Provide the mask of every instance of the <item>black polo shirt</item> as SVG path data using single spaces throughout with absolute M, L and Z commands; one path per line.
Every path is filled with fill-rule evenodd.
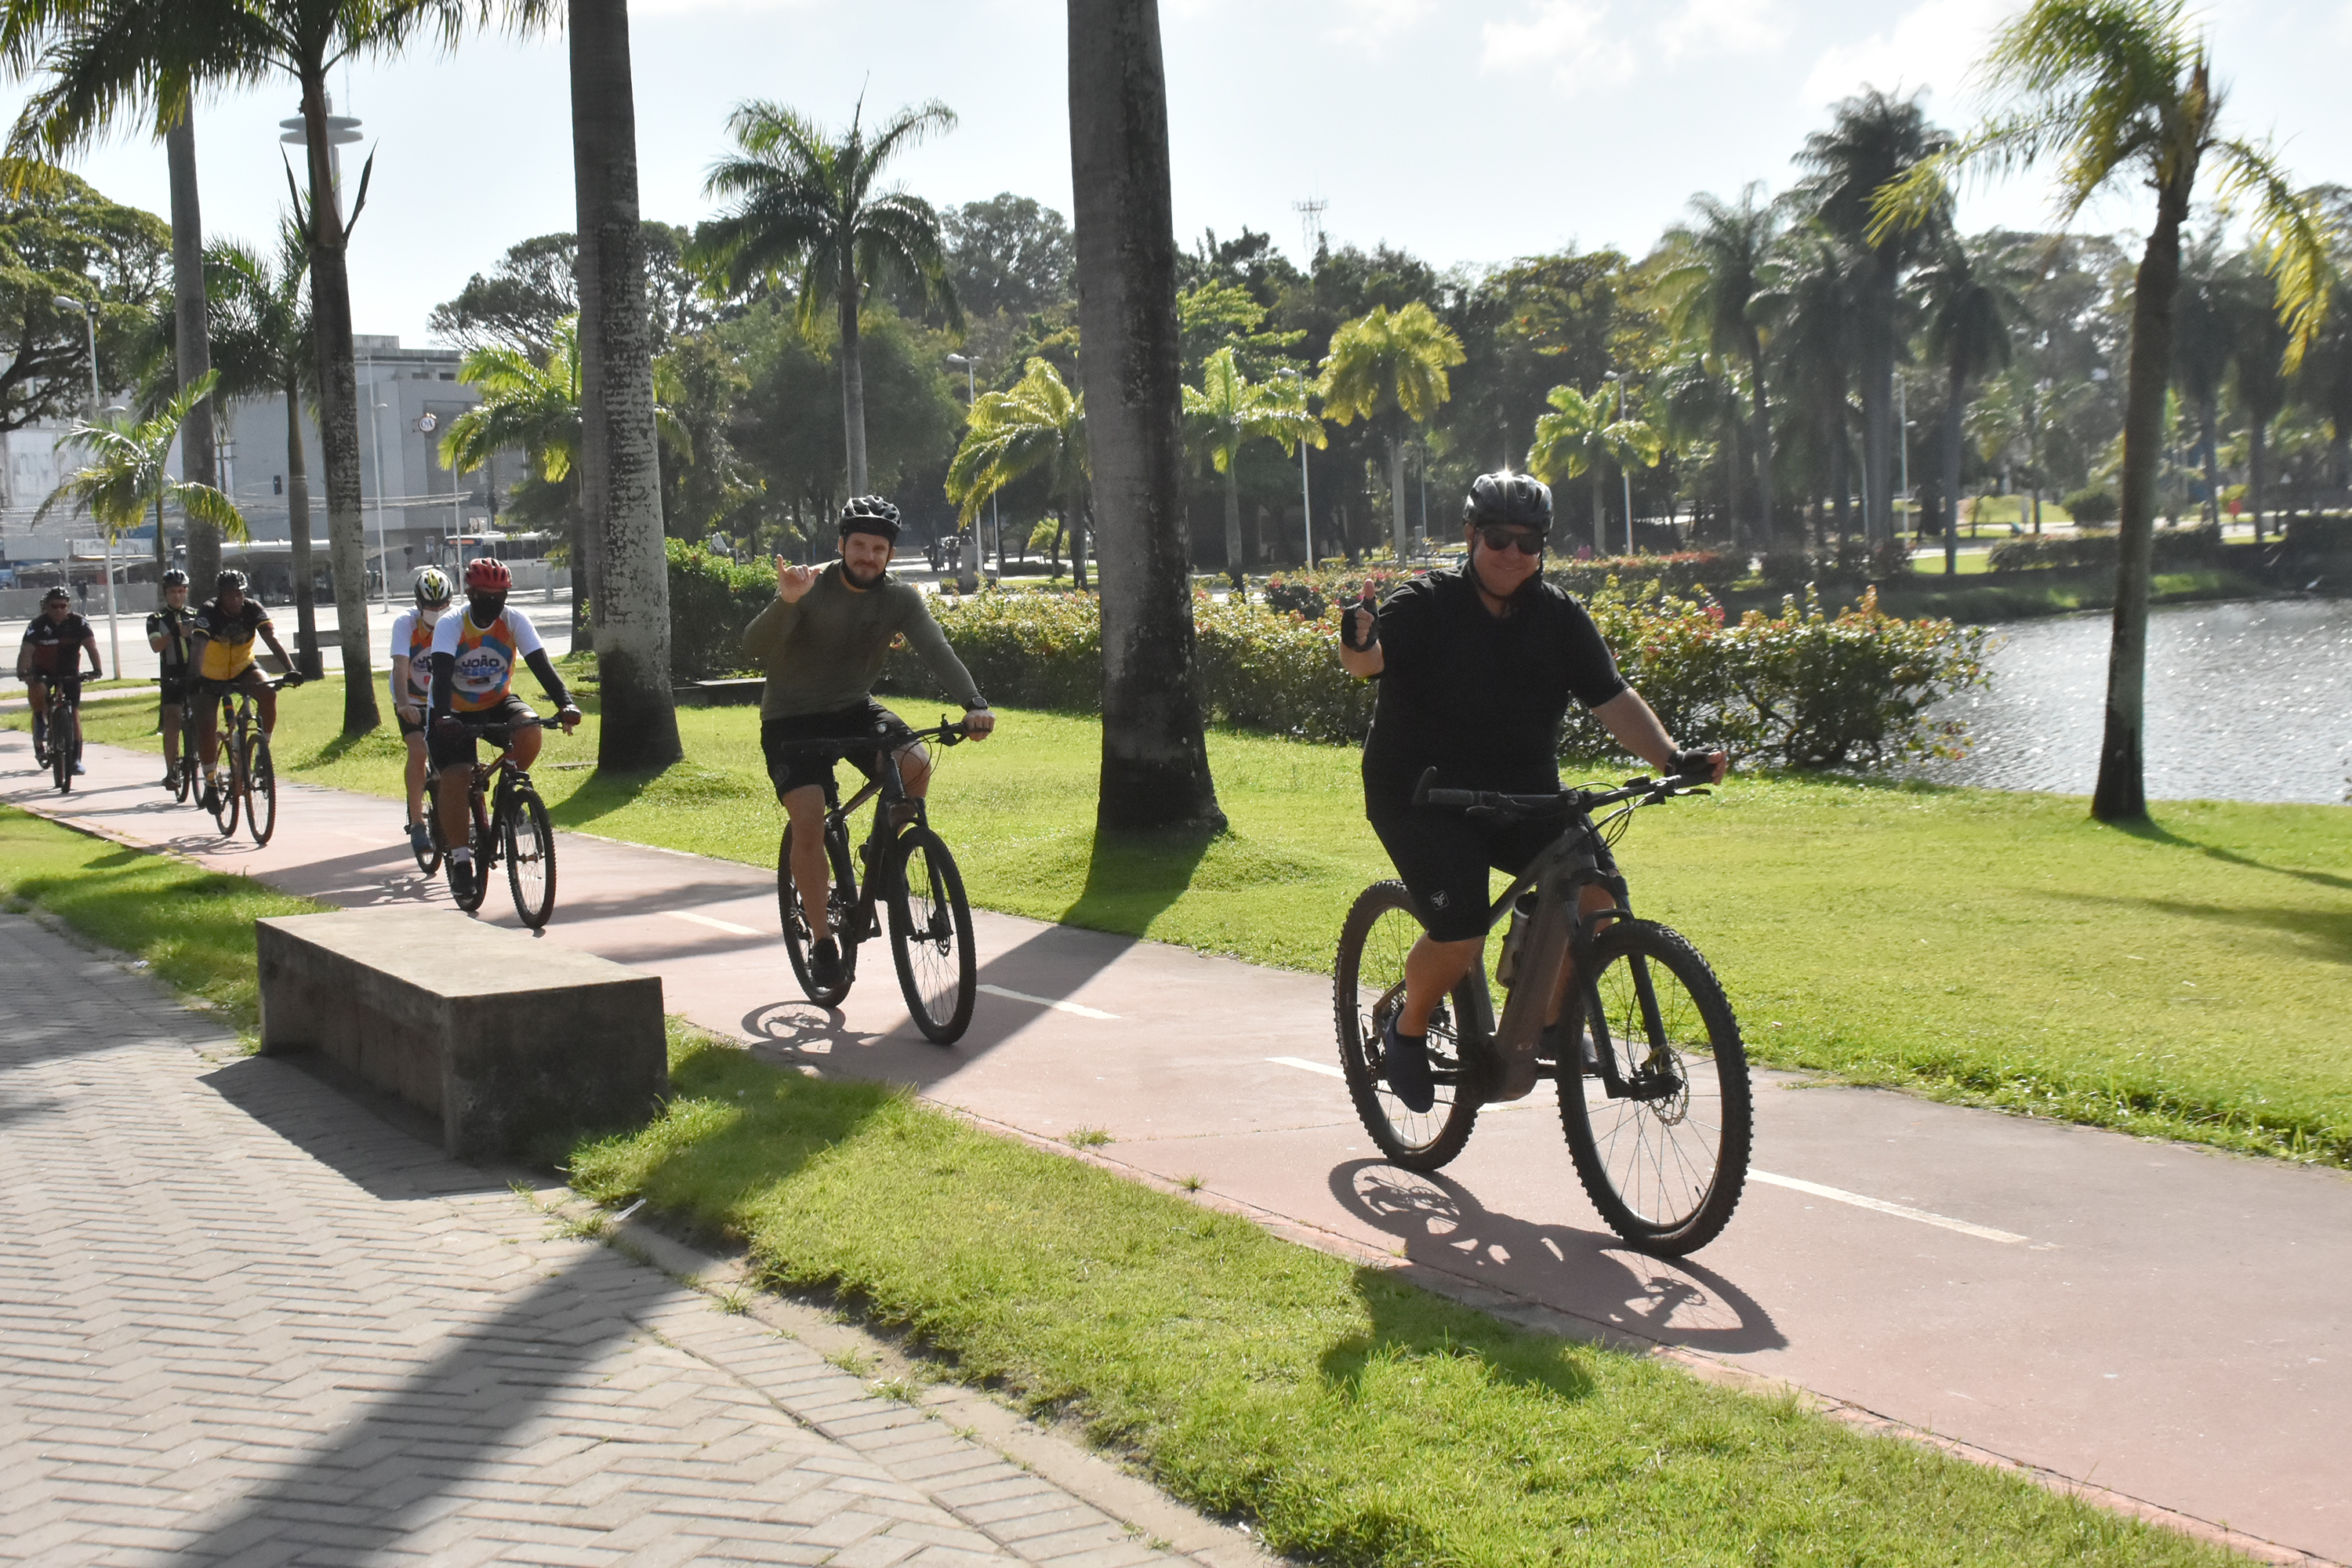
M 1475 584 L 1459 569 L 1420 577 L 1394 591 L 1381 605 L 1380 626 L 1384 668 L 1362 762 L 1368 807 L 1403 804 L 1423 771 L 1433 765 L 1444 786 L 1531 793 L 1558 788 L 1557 752 L 1569 700 L 1595 708 L 1629 689 L 1596 625 L 1580 603 L 1538 576 L 1528 581 L 1500 617 L 1489 613 Z

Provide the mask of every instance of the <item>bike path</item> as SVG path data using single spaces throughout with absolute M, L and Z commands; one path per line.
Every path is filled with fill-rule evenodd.
M 928 1098 L 1046 1140 L 1101 1128 L 1108 1159 L 1167 1181 L 1199 1177 L 1204 1191 L 1331 1250 L 1391 1258 L 1460 1291 L 1497 1291 L 1615 1335 L 1795 1384 L 1854 1408 L 2108 1493 L 2243 1532 L 2236 1543 L 2282 1561 L 2352 1561 L 2352 1476 L 2340 1439 L 2352 1416 L 2352 1182 L 2344 1175 L 1770 1074 L 1759 1077 L 1754 1176 L 1729 1229 L 1692 1260 L 1653 1259 L 1625 1247 L 1598 1222 L 1577 1184 L 1549 1090 L 1486 1112 L 1465 1152 L 1442 1174 L 1416 1176 L 1379 1162 L 1337 1078 L 1328 980 L 1025 919 L 975 911 L 982 993 L 965 1040 L 949 1049 L 925 1043 L 908 1021 L 883 943 L 864 948 L 857 987 L 837 1014 L 801 1000 L 777 935 L 772 870 L 562 833 L 556 915 L 544 938 L 662 974 L 667 1007 L 782 1060 L 917 1085 Z M 208 819 L 157 790 L 152 755 L 91 746 L 89 776 L 66 798 L 32 773 L 28 736 L 0 733 L 0 798 L 341 906 L 446 901 L 397 840 L 398 803 L 303 785 L 282 786 L 278 836 L 267 849 L 219 839 Z M 484 905 L 484 919 L 517 925 L 502 880 Z

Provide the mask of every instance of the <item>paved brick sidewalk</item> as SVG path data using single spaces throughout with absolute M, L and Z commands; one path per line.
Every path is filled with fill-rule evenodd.
M 234 1040 L 146 979 L 19 916 L 0 914 L 0 972 L 11 1005 L 0 1030 L 0 1175 L 11 1233 L 0 1253 L 0 1562 L 78 1563 L 673 1563 L 721 1560 L 868 1567 L 1028 1563 L 1107 1568 L 1173 1559 L 1086 1503 L 827 1363 L 814 1351 L 598 1244 L 563 1238 L 531 1205 L 484 1172 L 454 1163 L 291 1064 L 236 1055 Z

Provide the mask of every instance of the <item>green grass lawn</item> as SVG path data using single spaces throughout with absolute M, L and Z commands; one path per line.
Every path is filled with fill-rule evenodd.
M 673 1037 L 673 1100 L 651 1128 L 574 1150 L 573 1184 L 607 1205 L 634 1199 L 747 1241 L 765 1283 L 831 1290 L 937 1356 L 959 1379 L 997 1389 L 1134 1458 L 1160 1487 L 1211 1513 L 1250 1521 L 1268 1547 L 1302 1559 L 1349 1565 L 1584 1563 L 2220 1563 L 2237 1560 L 2213 1548 L 1910 1443 L 1854 1433 L 1797 1405 L 1711 1387 L 1655 1363 L 1537 1333 L 1085 1164 L 982 1132 L 878 1085 L 814 1079 L 682 1029 Z
M 1691 934 L 1723 974 L 1758 1058 L 2063 1118 L 2352 1165 L 2352 1041 L 2341 1021 L 2352 943 L 2352 808 L 2159 802 L 2154 829 L 2133 833 L 2090 823 L 2081 798 L 1777 777 L 1737 779 L 1720 794 L 1643 813 L 1620 851 L 1640 909 Z M 1389 868 L 1362 816 L 1354 752 L 1254 735 L 1213 733 L 1211 759 L 1233 832 L 1218 839 L 1097 843 L 1092 822 L 1099 730 L 1091 719 L 1009 711 L 996 739 L 959 747 L 944 760 L 935 818 L 961 859 L 975 900 L 986 906 L 1327 973 L 1338 928 L 1356 891 Z M 760 765 L 752 709 L 681 711 L 688 759 L 648 784 L 560 766 L 593 758 L 593 717 L 578 739 L 551 739 L 537 776 L 562 826 L 771 866 L 781 821 Z M 396 796 L 400 751 L 383 734 L 347 746 L 333 735 L 341 699 L 331 685 L 289 695 L 278 750 L 281 766 L 320 783 Z M 147 720 L 91 714 L 90 738 L 138 743 Z M 909 719 L 928 721 L 937 705 L 905 701 Z
M 255 919 L 314 912 L 323 906 L 280 894 L 245 878 L 213 874 L 185 862 L 120 846 L 7 807 L 0 807 L 0 893 L 54 913 L 93 940 L 143 959 L 172 985 L 215 1006 L 236 1027 L 250 1031 L 257 1020 Z

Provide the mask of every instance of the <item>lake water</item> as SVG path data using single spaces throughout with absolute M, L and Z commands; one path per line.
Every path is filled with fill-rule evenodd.
M 2352 600 L 2306 600 L 2159 607 L 2150 612 L 2146 750 L 2147 792 L 2152 799 L 2221 798 L 2274 802 L 2341 803 L 2352 787 Z M 2001 625 L 1997 628 L 1988 661 L 1992 685 L 1943 704 L 1937 713 L 1966 720 L 1975 745 L 1968 758 L 1922 769 L 1938 782 L 2087 795 L 2095 785 L 2112 620 L 2105 613 Z

